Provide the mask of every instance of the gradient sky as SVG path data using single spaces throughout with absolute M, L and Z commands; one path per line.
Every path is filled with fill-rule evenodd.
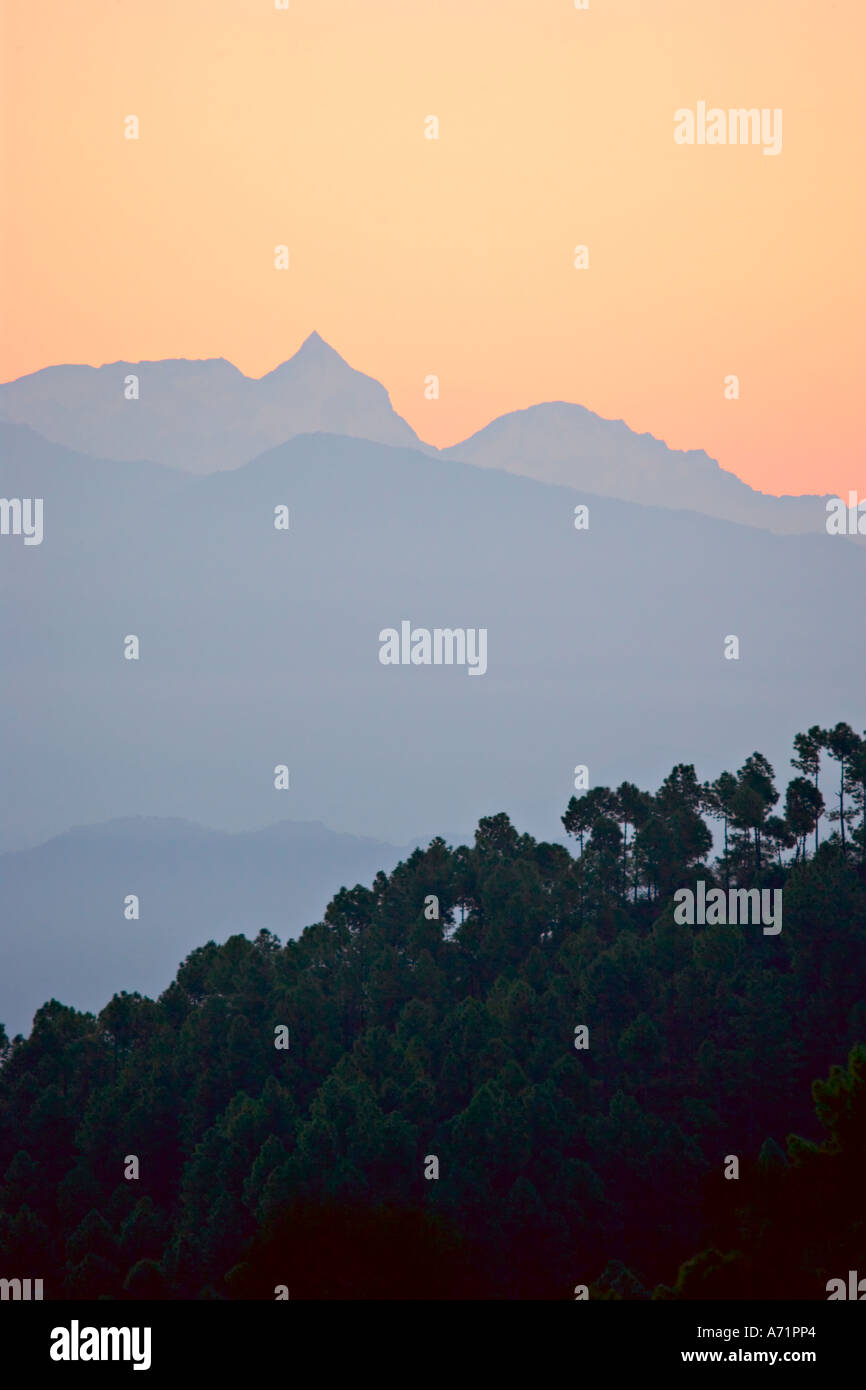
M 572 400 L 681 448 L 701 447 L 748 482 L 769 492 L 866 492 L 862 399 L 866 353 L 863 190 L 866 147 L 862 69 L 866 27 L 864 0 L 592 0 L 584 13 L 569 0 L 291 0 L 288 13 L 263 0 L 2 0 L 2 380 L 55 363 L 224 356 L 252 376 L 271 370 L 315 328 L 354 365 L 385 383 L 396 409 L 431 443 L 452 444 L 503 412 L 548 399 Z M 753 147 L 680 147 L 673 142 L 673 111 L 704 99 L 711 105 L 783 108 L 783 150 L 774 158 Z M 590 271 L 572 268 L 576 243 L 590 245 Z M 273 270 L 273 247 L 290 246 L 291 270 Z M 727 373 L 740 376 L 741 400 L 723 399 Z M 423 398 L 428 372 L 442 380 L 439 401 Z M 129 113 L 142 122 L 139 142 L 122 138 Z M 423 139 L 428 114 L 440 119 L 440 141 Z

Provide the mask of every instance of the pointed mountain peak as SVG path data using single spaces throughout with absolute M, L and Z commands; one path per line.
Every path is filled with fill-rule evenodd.
M 295 377 L 300 371 L 341 370 L 352 374 L 353 370 L 341 355 L 324 340 L 318 332 L 314 331 L 303 342 L 294 354 L 260 378 L 260 382 L 277 381 L 281 382 Z
M 338 362 L 347 365 L 341 355 L 325 341 L 317 331 L 313 331 L 304 341 L 294 356 L 290 361 Z
M 320 345 L 327 347 L 329 346 L 317 331 L 313 330 L 303 342 L 299 351 Z

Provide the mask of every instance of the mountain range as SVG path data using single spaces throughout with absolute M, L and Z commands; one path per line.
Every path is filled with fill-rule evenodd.
M 606 420 L 579 405 L 553 401 L 504 415 L 445 453 L 481 467 L 499 469 L 596 495 L 693 512 L 780 533 L 806 533 L 826 530 L 826 496 L 773 496 L 754 490 L 701 450 L 675 451 L 649 433 L 637 434 L 622 421 Z
M 826 535 L 781 536 L 691 513 L 582 494 L 590 526 L 576 531 L 573 491 L 449 458 L 325 433 L 297 436 L 238 469 L 196 477 L 155 464 L 100 461 L 45 442 L 24 426 L 0 424 L 0 495 L 44 497 L 44 540 L 32 547 L 11 534 L 0 539 L 0 648 L 4 656 L 4 714 L 0 738 L 5 794 L 0 812 L 0 847 L 21 848 L 75 825 L 137 814 L 184 817 L 237 831 L 289 816 L 395 843 L 507 809 L 527 831 L 548 838 L 557 832 L 577 764 L 588 764 L 593 784 L 637 770 L 651 786 L 689 746 L 708 776 L 726 752 L 760 736 L 767 755 L 787 758 L 791 736 L 807 720 L 865 724 L 866 654 L 859 638 L 866 560 L 863 548 Z M 420 628 L 486 628 L 489 669 L 479 680 L 457 666 L 383 666 L 380 633 L 406 621 Z M 274 790 L 274 768 L 290 768 L 289 790 Z M 125 659 L 125 638 L 139 638 L 139 660 Z M 288 507 L 289 530 L 274 529 L 277 507 Z M 730 635 L 740 639 L 739 660 L 723 656 Z
M 703 455 L 681 454 L 573 405 L 549 404 L 505 417 L 450 451 L 424 446 L 391 409 L 386 393 L 316 338 L 269 378 L 254 383 L 223 362 L 141 364 L 142 400 L 123 401 L 126 367 L 54 368 L 0 388 L 0 497 L 44 499 L 43 542 L 27 546 L 19 534 L 0 536 L 0 638 L 4 683 L 0 857 L 0 1020 L 15 1031 L 50 994 L 92 1008 L 117 989 L 161 990 L 184 952 L 206 939 L 266 926 L 285 937 L 319 916 L 335 890 L 393 866 L 416 830 L 424 839 L 502 810 L 537 838 L 558 839 L 578 764 L 587 766 L 591 786 L 635 778 L 650 790 L 686 755 L 706 778 L 759 747 L 772 760 L 783 791 L 793 734 L 814 723 L 866 725 L 866 652 L 861 638 L 865 548 L 825 534 L 822 499 L 763 499 Z M 487 673 L 474 680 L 461 665 L 382 665 L 382 633 L 403 626 L 487 631 Z M 141 920 L 124 920 L 123 898 L 140 893 Z M 290 435 L 248 459 L 246 450 L 289 429 Z M 288 789 L 277 789 L 276 768 L 289 768 Z M 129 637 L 138 638 L 137 659 L 126 660 Z M 724 655 L 736 635 L 738 660 Z
M 436 454 L 393 409 L 386 389 L 351 366 L 315 332 L 290 359 L 259 379 L 247 377 L 225 359 L 117 362 L 99 367 L 68 365 L 49 367 L 0 386 L 0 419 L 29 426 L 50 441 L 90 455 L 129 462 L 145 459 L 197 474 L 238 468 L 269 448 L 298 435 L 322 431 Z M 601 496 L 691 511 L 781 533 L 823 531 L 826 524 L 826 496 L 776 497 L 753 490 L 701 450 L 676 451 L 649 434 L 636 434 L 624 422 L 606 419 L 579 405 L 551 401 L 505 415 L 444 452 L 444 456 Z M 134 376 L 138 399 L 126 399 L 127 383 Z
M 66 365 L 47 368 L 0 386 L 0 418 L 32 427 L 47 439 L 87 454 L 125 461 L 146 459 L 199 475 L 239 467 L 266 449 L 297 435 L 322 430 L 394 445 L 421 446 L 414 430 L 392 409 L 387 392 L 378 382 L 353 369 L 315 332 L 293 357 L 260 379 L 247 377 L 225 359 L 117 362 L 100 367 Z M 131 375 L 137 378 L 138 399 L 127 399 L 125 383 Z
M 37 847 L 0 856 L 0 968 L 0 1018 L 10 1035 L 28 1031 L 34 1010 L 53 996 L 77 1008 L 98 1011 L 116 990 L 140 991 L 155 997 L 166 988 L 184 956 L 207 940 L 221 942 L 237 931 L 252 937 L 264 928 L 287 940 L 318 919 L 339 886 L 370 880 L 381 868 L 388 872 L 410 851 L 362 837 L 337 834 L 316 823 L 281 822 L 255 832 L 229 834 L 175 818 L 134 817 L 73 829 Z M 133 893 L 139 900 L 138 919 L 125 917 L 124 901 Z

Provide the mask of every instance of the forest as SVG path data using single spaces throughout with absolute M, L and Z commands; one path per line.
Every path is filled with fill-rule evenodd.
M 470 847 L 435 840 L 368 886 L 341 887 L 318 922 L 285 944 L 268 932 L 200 946 L 158 999 L 118 993 L 96 1017 L 51 1000 L 37 1012 L 29 1037 L 0 1035 L 0 1277 L 43 1278 L 46 1299 L 570 1299 L 583 1287 L 591 1299 L 827 1299 L 827 1283 L 866 1266 L 866 738 L 842 722 L 796 735 L 787 785 L 758 751 L 710 784 L 679 763 L 653 794 L 628 783 L 573 796 L 561 817 L 571 848 L 521 835 L 504 812 L 481 819 Z M 678 924 L 673 894 L 697 885 L 782 891 L 783 930 L 767 935 L 758 924 Z

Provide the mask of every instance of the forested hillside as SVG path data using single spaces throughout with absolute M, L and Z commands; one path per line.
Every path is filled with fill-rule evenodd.
M 0 1037 L 0 1276 L 43 1277 L 46 1298 L 273 1298 L 282 1285 L 292 1298 L 571 1298 L 582 1283 L 593 1297 L 825 1297 L 826 1280 L 866 1266 L 863 1167 L 866 1119 L 866 1013 L 866 741 L 843 724 L 798 735 L 786 790 L 761 754 L 703 786 L 691 765 L 678 765 L 654 795 L 628 784 L 573 797 L 562 818 L 575 852 L 519 834 L 504 813 L 481 820 L 471 848 L 435 841 L 368 886 L 339 890 L 321 921 L 284 945 L 269 932 L 196 949 L 158 1000 L 119 994 L 95 1018 L 51 1001 L 40 1010 L 29 1039 Z M 698 885 L 783 891 L 781 929 L 676 922 L 674 893 Z M 724 1177 L 730 1155 L 740 1161 L 739 1179 Z

